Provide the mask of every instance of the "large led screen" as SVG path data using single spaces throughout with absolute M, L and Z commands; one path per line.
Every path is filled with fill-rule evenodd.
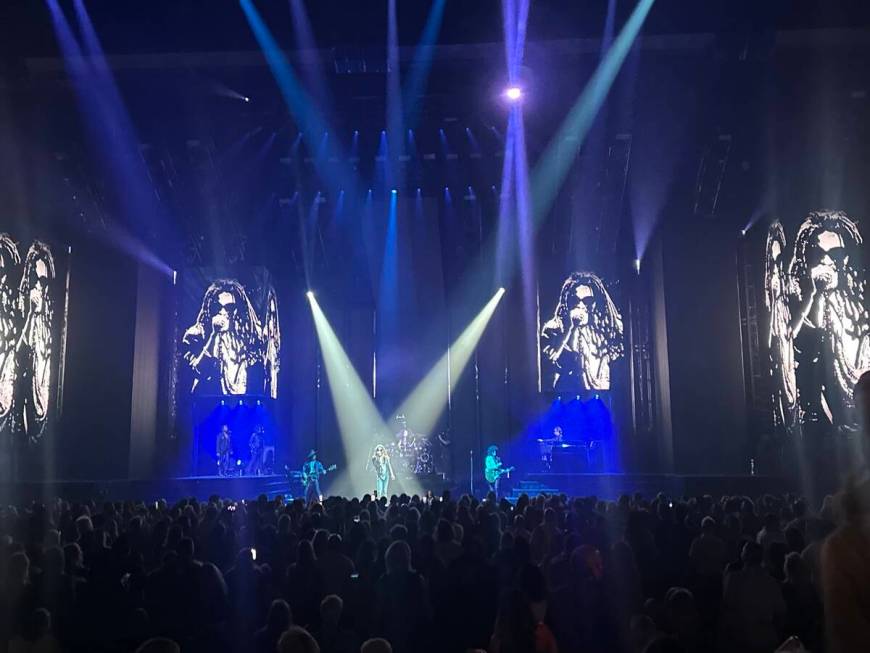
M 219 395 L 261 395 L 277 399 L 280 368 L 281 338 L 277 297 L 269 272 L 264 268 L 252 267 L 229 274 L 223 270 L 201 268 L 187 271 L 183 276 L 183 294 L 180 318 L 181 326 L 179 392 L 192 395 L 208 396 Z
M 602 279 L 592 272 L 580 271 L 569 274 L 561 284 L 561 288 L 540 289 L 540 325 L 539 336 L 541 391 L 562 392 L 581 394 L 611 391 L 611 366 L 623 356 L 623 322 L 621 313 Z
M 60 256 L 56 248 L 40 240 L 25 243 L 17 242 L 9 233 L 0 233 L 0 431 L 4 443 L 13 442 L 20 446 L 39 444 L 49 432 L 60 411 L 63 394 L 63 376 L 66 341 L 66 327 L 68 252 L 62 247 Z
M 852 388 L 862 373 L 870 369 L 870 321 L 865 301 L 866 276 L 862 263 L 862 236 L 857 223 L 843 211 L 813 211 L 800 223 L 790 240 L 784 225 L 775 220 L 768 228 L 764 257 L 764 290 L 767 324 L 768 367 L 774 424 L 791 430 L 801 424 L 814 423 L 848 429 L 856 428 L 857 422 Z

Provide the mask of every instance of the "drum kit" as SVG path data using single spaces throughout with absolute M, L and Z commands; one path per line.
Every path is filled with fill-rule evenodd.
M 390 456 L 397 473 L 407 477 L 432 474 L 434 470 L 434 465 L 432 445 L 428 437 L 408 431 L 398 433 L 396 440 L 387 447 Z
M 393 442 L 386 446 L 396 473 L 406 478 L 429 475 L 435 472 L 435 462 L 432 442 L 428 436 L 415 433 L 408 428 L 403 416 L 398 416 L 397 420 L 401 427 L 400 431 L 396 433 Z

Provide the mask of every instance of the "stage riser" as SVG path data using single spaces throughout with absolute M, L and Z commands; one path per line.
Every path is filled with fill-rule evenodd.
M 511 493 L 515 496 L 524 491 L 524 485 L 532 486 L 529 493 L 538 493 L 535 487 L 558 488 L 559 492 L 574 496 L 597 496 L 604 499 L 615 499 L 624 494 L 640 493 L 645 496 L 653 496 L 660 492 L 676 497 L 709 494 L 715 496 L 741 494 L 755 496 L 766 493 L 779 494 L 798 491 L 797 484 L 787 479 L 765 476 L 687 476 L 665 475 L 599 474 L 550 474 L 528 474 L 515 484 Z

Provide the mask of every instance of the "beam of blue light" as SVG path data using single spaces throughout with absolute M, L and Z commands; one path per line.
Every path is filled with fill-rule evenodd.
M 468 139 L 470 148 L 472 153 L 480 155 L 480 149 L 478 141 L 471 129 L 467 126 L 465 130 Z
M 535 167 L 531 180 L 532 198 L 532 219 L 535 226 L 546 217 L 573 162 L 574 156 L 566 155 L 563 148 L 569 142 L 576 156 L 588 132 L 639 32 L 655 0 L 639 0 L 631 15 L 592 76 Z
M 312 100 L 300 83 L 292 67 L 275 40 L 271 32 L 254 6 L 252 0 L 240 0 L 241 7 L 275 78 L 282 95 L 304 138 L 314 138 L 329 131 L 325 122 Z M 320 175 L 335 194 L 343 187 L 351 187 L 356 185 L 356 177 L 346 165 L 346 159 L 340 152 L 334 151 L 335 147 L 328 144 L 328 155 L 321 160 L 315 159 L 315 163 Z M 309 149 L 314 153 L 317 149 L 317 142 L 308 142 Z
M 334 222 L 339 225 L 342 221 L 344 216 L 345 192 L 342 188 L 339 193 L 336 202 L 334 212 Z
M 412 128 L 416 126 L 419 117 L 420 99 L 424 92 L 433 59 L 435 45 L 440 31 L 446 0 L 435 0 L 430 9 L 424 29 L 415 51 L 411 67 L 403 89 L 403 104 L 405 108 L 406 122 Z
M 513 268 L 512 264 L 515 258 L 514 247 L 516 242 L 515 217 L 513 198 L 514 194 L 514 181 L 515 167 L 514 163 L 515 149 L 515 131 L 514 123 L 518 115 L 512 110 L 509 117 L 504 153 L 502 173 L 499 194 L 498 225 L 496 237 L 496 281 L 501 285 L 508 285 Z
M 612 43 L 615 26 L 616 0 L 608 0 L 608 4 L 601 46 L 601 56 L 603 57 L 610 47 Z
M 309 19 L 304 5 L 303 0 L 289 0 L 295 40 L 298 47 L 298 55 L 302 63 L 302 69 L 308 89 L 320 106 L 326 111 L 331 107 L 332 99 L 327 86 L 324 81 L 326 72 L 323 66 L 324 59 L 318 50 Z
M 523 286 L 522 302 L 527 334 L 537 333 L 536 320 L 537 296 L 537 268 L 534 257 L 534 231 L 531 215 L 531 195 L 529 185 L 529 170 L 525 137 L 523 110 L 522 105 L 517 105 L 514 109 L 517 115 L 514 125 L 515 131 L 516 196 L 517 218 L 517 238 L 519 243 L 520 275 Z M 537 335 L 526 338 L 527 360 L 535 360 L 537 355 Z
M 529 0 L 503 0 L 502 6 L 505 52 L 508 82 L 513 85 L 520 81 L 520 73 L 522 65 L 526 35 L 526 31 L 529 9 Z
M 389 195 L 389 208 L 384 243 L 377 310 L 379 328 L 378 329 L 379 349 L 394 343 L 397 336 L 399 305 L 398 240 L 397 209 L 398 193 L 392 191 Z
M 396 8 L 396 0 L 388 0 L 387 51 L 386 98 L 386 115 L 388 150 L 385 162 L 385 182 L 387 188 L 402 184 L 398 171 L 400 158 L 403 152 L 403 126 L 399 47 Z
M 384 129 L 380 134 L 375 166 L 375 187 L 383 189 L 389 187 L 390 180 L 389 175 L 389 162 L 390 156 L 388 135 Z
M 439 132 L 439 139 L 442 151 L 442 155 L 446 158 L 451 154 L 451 151 L 446 133 L 444 129 L 440 127 Z
M 315 159 L 323 164 L 325 164 L 329 156 L 329 145 L 330 141 L 328 132 L 324 132 L 321 137 L 320 144 L 319 144 L 315 155 Z
M 133 232 L 143 231 L 159 238 L 168 236 L 169 224 L 163 217 L 162 208 L 151 191 L 149 174 L 139 148 L 133 127 L 107 64 L 85 8 L 80 2 L 76 3 L 77 18 L 86 40 L 90 56 L 86 58 L 57 0 L 46 0 L 67 72 L 72 82 L 89 136 L 95 143 L 101 160 L 115 188 L 124 190 L 116 194 L 129 227 L 109 219 L 103 236 L 109 244 L 168 275 L 172 274 L 172 269 Z

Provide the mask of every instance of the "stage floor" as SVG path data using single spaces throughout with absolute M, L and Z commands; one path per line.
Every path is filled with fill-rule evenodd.
M 173 502 L 185 497 L 195 497 L 203 501 L 213 495 L 242 499 L 251 499 L 265 493 L 270 499 L 279 494 L 289 498 L 302 495 L 301 483 L 284 475 L 231 477 L 205 476 L 139 480 L 74 481 L 0 483 L 0 502 L 16 502 L 51 499 L 58 496 L 71 500 L 115 500 L 138 499 L 149 501 L 164 499 Z M 501 487 L 509 498 L 516 499 L 520 494 L 563 493 L 573 496 L 595 496 L 612 501 L 620 495 L 638 492 L 646 497 L 662 492 L 674 497 L 703 495 L 746 494 L 754 497 L 767 493 L 779 494 L 798 491 L 797 481 L 771 476 L 736 476 L 582 473 L 531 473 L 516 477 Z M 470 491 L 467 484 L 447 486 L 457 496 Z M 488 487 L 481 480 L 475 482 L 475 494 L 482 498 Z M 446 487 L 442 481 L 439 488 L 431 488 L 437 495 Z M 328 482 L 322 489 L 329 493 Z

